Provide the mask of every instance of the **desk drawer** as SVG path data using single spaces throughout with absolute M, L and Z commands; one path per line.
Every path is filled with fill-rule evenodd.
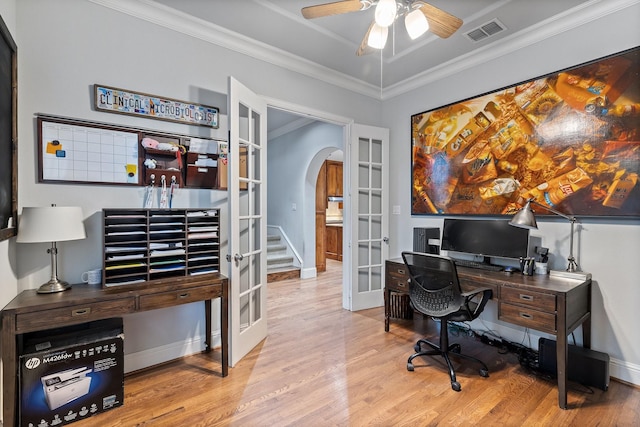
M 119 317 L 125 314 L 135 312 L 135 299 L 131 297 L 127 298 L 117 299 L 100 302 L 90 303 L 62 308 L 19 314 L 16 317 L 16 332 L 21 333 L 82 323 L 112 317 Z
M 219 284 L 214 286 L 205 286 L 179 290 L 155 294 L 149 295 L 140 295 L 140 310 L 149 310 L 189 303 L 193 302 L 213 299 L 221 296 L 222 292 L 222 288 Z
M 401 277 L 407 278 L 409 277 L 409 273 L 407 269 L 406 265 L 393 262 L 387 262 L 386 265 L 386 270 L 387 274 L 390 274 L 399 278 L 403 278 Z
M 550 313 L 556 313 L 556 296 L 552 294 L 543 293 L 520 288 L 512 287 L 508 285 L 504 285 L 501 287 L 500 300 L 503 302 L 510 303 L 522 306 L 534 308 L 534 309 Z
M 409 293 L 409 287 L 408 280 L 410 276 L 406 266 L 403 264 L 392 262 L 386 262 L 386 268 L 385 287 L 389 290 L 396 291 L 394 292 Z
M 502 302 L 499 303 L 499 319 L 506 322 L 515 324 L 537 330 L 554 334 L 556 333 L 556 316 L 557 315 L 521 306 Z
M 398 278 L 397 276 L 387 275 L 385 282 L 385 287 L 389 290 L 396 292 L 405 293 L 409 294 L 409 285 L 407 277 Z

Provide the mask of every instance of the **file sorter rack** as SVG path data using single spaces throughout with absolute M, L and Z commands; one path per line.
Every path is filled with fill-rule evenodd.
M 219 209 L 103 209 L 103 287 L 135 285 L 175 277 L 186 277 L 219 272 L 220 258 L 220 213 Z

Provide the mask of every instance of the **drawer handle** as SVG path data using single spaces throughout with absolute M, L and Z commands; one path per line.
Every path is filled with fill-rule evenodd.
M 520 312 L 519 314 L 522 318 L 530 320 L 533 319 L 533 315 L 526 313 Z
M 533 301 L 534 299 L 534 297 L 530 295 L 522 294 L 519 295 L 519 296 L 521 300 L 528 301 Z
M 398 273 L 403 275 L 405 274 L 405 270 L 403 269 L 398 269 L 398 271 L 397 269 Z
M 72 316 L 81 316 L 90 314 L 91 310 L 90 306 L 86 308 L 78 309 L 72 311 Z
M 182 299 L 183 298 L 185 298 L 189 296 L 189 293 L 182 293 L 184 294 L 179 294 L 178 297 Z

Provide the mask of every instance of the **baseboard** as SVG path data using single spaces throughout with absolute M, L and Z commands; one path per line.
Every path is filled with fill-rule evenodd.
M 199 337 L 144 350 L 139 352 L 124 355 L 124 370 L 125 374 L 143 369 L 158 364 L 201 352 L 205 349 L 204 337 Z M 219 333 L 214 332 L 212 335 L 212 348 L 220 347 L 221 343 L 221 338 Z
M 311 268 L 302 268 L 300 271 L 300 278 L 303 279 L 313 278 L 317 277 L 317 271 L 315 267 Z
M 635 364 L 612 358 L 611 357 L 609 369 L 611 377 L 636 386 L 640 386 L 640 365 Z

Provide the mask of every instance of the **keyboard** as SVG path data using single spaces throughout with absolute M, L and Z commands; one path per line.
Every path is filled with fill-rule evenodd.
M 504 267 L 497 265 L 483 263 L 467 260 L 455 259 L 454 262 L 456 266 L 473 268 L 485 270 L 490 271 L 503 271 Z

